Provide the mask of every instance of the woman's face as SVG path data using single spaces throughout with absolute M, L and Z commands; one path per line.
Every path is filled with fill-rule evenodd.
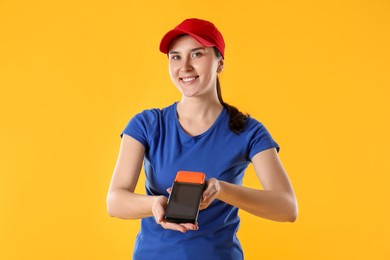
M 185 35 L 175 39 L 172 43 L 168 52 L 169 62 L 169 69 L 171 80 L 180 91 L 184 97 L 201 97 L 215 94 L 217 73 L 223 70 L 223 60 L 216 57 L 213 47 L 205 47 L 189 35 Z

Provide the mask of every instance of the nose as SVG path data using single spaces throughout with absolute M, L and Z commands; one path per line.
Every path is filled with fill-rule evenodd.
M 182 62 L 183 60 L 181 70 L 184 71 L 191 71 L 193 68 L 192 63 L 190 57 L 186 57 L 188 58 L 184 58 L 183 57 Z

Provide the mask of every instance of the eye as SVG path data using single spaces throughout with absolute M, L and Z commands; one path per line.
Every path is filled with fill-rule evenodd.
M 178 55 L 171 55 L 170 58 L 172 60 L 180 60 L 180 56 Z
M 202 55 L 202 53 L 200 52 L 194 52 L 192 55 L 193 58 L 201 57 Z

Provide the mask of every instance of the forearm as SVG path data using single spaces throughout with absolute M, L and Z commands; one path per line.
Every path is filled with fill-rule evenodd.
M 276 221 L 287 222 L 294 222 L 297 216 L 297 206 L 294 194 L 288 192 L 276 190 L 258 190 L 233 184 L 222 181 L 220 181 L 220 191 L 217 197 L 217 199 L 244 210 L 256 216 Z
M 119 218 L 124 219 L 138 219 L 153 216 L 152 212 L 152 208 L 156 198 L 156 196 L 149 196 L 136 194 L 128 191 L 124 189 L 116 189 L 108 193 L 107 198 L 107 210 L 110 216 Z

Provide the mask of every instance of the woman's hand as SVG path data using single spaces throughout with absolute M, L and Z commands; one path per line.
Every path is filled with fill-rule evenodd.
M 206 189 L 203 193 L 202 200 L 200 206 L 200 210 L 206 209 L 213 201 L 215 199 L 216 199 L 221 190 L 220 184 L 218 180 L 214 178 L 210 178 L 207 182 L 206 185 Z
M 203 193 L 201 203 L 199 209 L 201 210 L 205 209 L 212 203 L 214 199 L 216 199 L 219 194 L 221 190 L 221 188 L 218 180 L 214 178 L 210 178 L 207 182 L 206 184 L 206 188 Z M 167 191 L 170 194 L 172 190 L 172 188 L 168 188 Z
M 167 204 L 167 198 L 164 196 L 157 196 L 155 199 L 152 209 L 152 212 L 156 221 L 156 223 L 161 225 L 164 229 L 174 230 L 179 231 L 185 234 L 187 230 L 198 230 L 198 226 L 197 224 L 187 223 L 180 223 L 180 224 L 168 222 L 164 221 L 164 218 L 165 208 Z

